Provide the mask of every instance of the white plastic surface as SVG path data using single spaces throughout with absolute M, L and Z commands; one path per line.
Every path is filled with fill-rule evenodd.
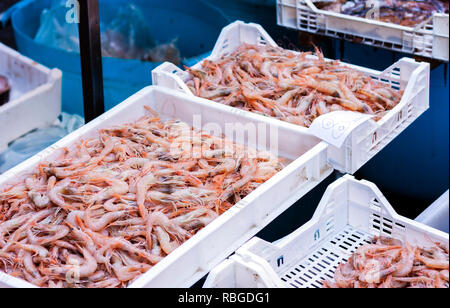
M 189 287 L 196 282 L 274 219 L 332 173 L 332 168 L 327 162 L 327 145 L 314 137 L 306 135 L 301 138 L 295 138 L 299 134 L 292 129 L 282 127 L 278 129 L 279 143 L 279 156 L 291 162 L 285 168 L 184 244 L 133 283 L 130 288 L 151 287 Z M 161 115 L 162 119 L 179 119 L 193 126 L 193 115 L 201 115 L 203 126 L 207 123 L 217 123 L 223 131 L 226 124 L 241 123 L 259 125 L 258 138 L 268 138 L 270 125 L 262 125 L 266 130 L 262 129 L 258 117 L 238 111 L 230 112 L 218 104 L 212 104 L 195 97 L 187 97 L 180 92 L 158 87 L 147 87 L 103 115 L 63 139 L 34 157 L 0 176 L 0 189 L 18 181 L 37 166 L 43 160 L 51 160 L 59 155 L 57 149 L 74 146 L 78 142 L 83 139 L 96 137 L 99 130 L 125 123 L 133 122 L 145 114 L 144 106 L 148 105 Z M 19 287 L 16 280 L 0 275 L 0 286 Z M 227 137 L 235 141 L 232 135 Z
M 401 101 L 396 107 L 389 112 L 378 122 L 371 121 L 353 131 L 344 143 L 342 148 L 329 146 L 329 158 L 334 168 L 342 172 L 353 174 L 380 151 L 429 108 L 430 64 L 422 62 L 418 62 L 408 58 L 403 58 L 382 72 L 348 64 L 343 63 L 369 75 L 375 80 L 384 82 L 394 88 L 403 87 L 405 91 Z M 223 29 L 209 60 L 216 60 L 231 53 L 243 43 L 276 46 L 276 44 L 262 27 L 256 24 L 248 24 L 238 21 Z M 165 63 L 152 71 L 153 84 L 178 90 L 190 96 L 194 95 L 185 84 L 189 77 L 188 73 L 169 63 Z M 302 135 L 309 133 L 307 128 L 278 120 L 280 126 L 291 127 L 296 130 Z M 236 108 L 224 106 L 230 112 Z M 257 115 L 263 121 L 268 118 L 261 115 Z M 202 63 L 198 63 L 194 68 L 198 68 Z
M 420 215 L 415 220 L 419 222 L 427 225 L 447 233 L 449 232 L 449 191 L 447 190 L 442 196 L 431 205 Z
M 425 22 L 414 27 L 407 27 L 381 21 L 348 15 L 324 10 L 317 9 L 314 3 L 320 0 L 277 0 L 277 9 L 278 25 L 290 28 L 308 32 L 361 43 L 368 45 L 440 60 L 445 61 L 449 61 L 449 14 L 435 13 L 434 16 Z
M 371 240 L 375 236 L 384 236 L 391 237 L 424 247 L 429 247 L 433 245 L 431 240 L 448 244 L 449 238 L 448 234 L 398 215 L 377 187 L 372 183 L 365 181 L 357 181 L 352 176 L 346 175 L 329 186 L 322 199 L 313 217 L 309 222 L 275 245 L 256 238 L 252 239 L 236 252 L 234 256 L 220 265 L 212 271 L 205 284 L 206 288 L 224 287 L 228 288 L 237 287 L 292 287 L 299 288 L 312 287 L 319 288 L 324 279 L 333 280 L 335 268 L 342 262 L 346 262 L 349 257 L 357 248 Z
M 35 62 L 21 55 L 17 52 L 0 43 L 0 74 L 7 77 L 11 86 L 10 101 L 4 105 L 0 107 L 0 153 L 7 148 L 8 143 L 34 129 L 44 127 L 53 123 L 61 113 L 61 92 L 62 72 L 57 69 L 50 70 Z

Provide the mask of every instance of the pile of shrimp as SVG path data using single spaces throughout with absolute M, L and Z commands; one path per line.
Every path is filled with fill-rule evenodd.
M 361 246 L 349 259 L 347 263 L 339 265 L 335 271 L 334 282 L 328 281 L 323 281 L 323 286 L 327 288 L 448 288 L 449 276 L 449 251 L 448 244 L 431 242 L 431 247 L 427 248 L 415 247 L 406 242 L 404 243 L 398 240 L 383 238 L 375 238 L 371 244 Z
M 162 122 L 155 112 L 147 108 L 151 115 L 141 118 L 137 122 L 99 131 L 99 138 L 81 141 L 69 149 L 61 149 L 54 161 L 41 163 L 37 169 L 16 184 L 0 192 L 0 270 L 40 287 L 74 287 L 91 288 L 126 287 L 203 228 L 282 169 L 283 165 L 273 154 L 252 149 L 192 128 L 183 122 L 174 120 Z
M 217 61 L 204 60 L 200 69 L 187 68 L 191 77 L 187 83 L 188 86 L 195 95 L 220 103 L 271 117 L 308 128 L 317 116 L 334 111 L 347 110 L 371 114 L 378 120 L 389 110 L 393 108 L 400 102 L 403 92 L 392 89 L 389 85 L 375 81 L 369 76 L 336 61 L 325 61 L 322 53 L 316 50 L 317 57 L 311 57 L 311 52 L 297 53 L 277 47 L 259 46 L 244 44 L 229 56 L 225 56 Z
M 448 1 L 434 0 L 422 0 L 418 1 L 402 0 L 377 0 L 379 13 L 378 11 L 377 17 L 373 15 L 369 18 L 379 18 L 380 21 L 396 24 L 409 27 L 413 27 L 426 21 L 436 13 L 449 13 L 449 5 Z M 318 8 L 343 14 L 364 17 L 374 11 L 373 6 L 374 4 L 365 0 L 356 0 L 320 1 L 320 0 L 315 4 Z

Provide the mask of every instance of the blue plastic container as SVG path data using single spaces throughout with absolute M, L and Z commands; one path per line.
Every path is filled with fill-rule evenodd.
M 195 58 L 212 50 L 221 29 L 230 22 L 221 11 L 203 0 L 164 0 L 132 0 L 146 15 L 154 39 L 162 44 L 172 39 L 179 38 L 177 44 L 186 62 L 191 63 L 190 58 Z M 17 9 L 12 16 L 12 23 L 18 49 L 21 53 L 49 67 L 59 67 L 63 72 L 63 93 L 62 102 L 64 111 L 71 113 L 83 114 L 83 102 L 80 59 L 79 54 L 45 46 L 34 41 L 35 36 L 40 26 L 40 17 L 43 9 L 50 7 L 51 0 L 36 0 Z M 151 71 L 161 63 L 144 62 L 137 60 L 127 60 L 115 58 L 103 58 L 103 65 L 105 106 L 107 110 L 113 107 L 134 93 L 151 83 Z M 115 13 L 113 2 L 118 5 L 131 2 L 126 0 L 100 0 L 100 16 L 102 20 L 108 18 Z

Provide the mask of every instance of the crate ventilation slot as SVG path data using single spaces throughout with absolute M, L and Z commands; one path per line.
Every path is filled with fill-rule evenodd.
M 371 236 L 352 227 L 347 226 L 344 230 L 330 240 L 326 242 L 314 252 L 290 268 L 281 276 L 281 280 L 285 283 L 287 287 L 296 288 L 318 288 L 322 287 L 322 281 L 327 280 L 333 280 L 335 270 L 340 263 L 347 261 L 350 255 L 363 245 L 371 242 Z
M 266 40 L 263 36 L 259 36 L 259 44 L 262 45 L 266 45 L 268 44 Z
M 393 230 L 393 221 L 389 219 L 374 213 L 371 216 L 371 225 L 375 232 L 380 234 L 382 235 L 389 236 L 392 234 Z

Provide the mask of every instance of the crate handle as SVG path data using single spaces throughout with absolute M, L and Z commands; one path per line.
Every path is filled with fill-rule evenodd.
M 193 96 L 195 95 L 191 91 L 183 81 L 180 76 L 186 75 L 187 73 L 180 69 L 180 68 L 169 62 L 165 62 L 152 71 L 152 77 L 153 85 L 161 86 L 172 89 L 178 90 L 188 95 Z
M 247 41 L 247 38 L 244 33 L 250 31 L 257 32 L 257 37 L 261 38 L 266 42 L 273 47 L 277 47 L 278 45 L 264 29 L 261 25 L 253 23 L 245 23 L 239 20 L 232 23 L 224 28 L 223 29 L 212 52 L 212 59 L 218 59 L 223 56 L 226 52 L 227 46 L 233 38 L 238 38 L 240 44 L 245 43 L 252 43 L 251 41 Z

